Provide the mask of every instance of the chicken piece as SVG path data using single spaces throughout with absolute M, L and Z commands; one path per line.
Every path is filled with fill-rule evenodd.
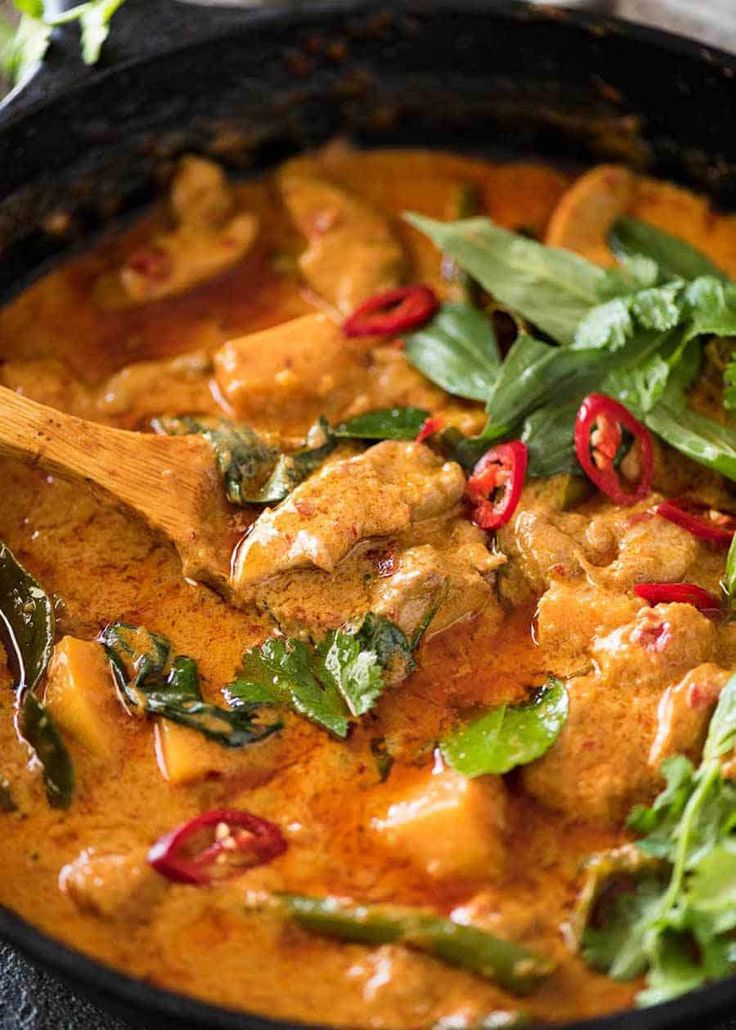
M 595 636 L 599 636 L 633 619 L 643 602 L 623 594 L 605 591 L 578 581 L 555 581 L 540 599 L 537 610 L 537 639 L 548 657 L 548 670 L 554 674 L 563 677 L 581 673 L 590 661 L 590 647 Z
M 306 157 L 286 163 L 278 178 L 285 205 L 298 230 L 306 237 L 307 247 L 299 259 L 299 265 L 307 285 L 344 315 L 348 315 L 363 301 L 377 292 L 396 286 L 401 280 L 405 263 L 403 251 L 392 231 L 386 216 L 360 197 L 324 178 L 316 160 Z
M 586 531 L 586 542 L 590 552 L 592 544 L 600 552 L 609 551 L 613 546 L 615 557 L 603 569 L 586 565 L 589 577 L 601 585 L 616 590 L 630 590 L 635 584 L 649 581 L 676 582 L 688 579 L 688 570 L 704 555 L 704 546 L 696 537 L 680 527 L 646 510 L 632 511 L 629 515 L 614 509 L 592 519 Z
M 398 534 L 412 524 L 450 512 L 463 496 L 465 476 L 457 463 L 443 461 L 424 445 L 406 442 L 384 441 L 357 457 L 328 465 L 294 490 L 284 502 L 261 515 L 239 547 L 235 556 L 232 583 L 236 591 L 245 594 L 256 584 L 289 570 L 314 567 L 330 573 L 362 540 Z
M 712 659 L 717 637 L 712 623 L 690 605 L 672 604 L 642 609 L 633 621 L 594 641 L 592 650 L 597 672 L 569 681 L 569 717 L 555 745 L 540 759 L 523 768 L 522 777 L 526 789 L 542 803 L 572 819 L 604 824 L 620 824 L 634 803 L 650 801 L 661 785 L 660 776 L 647 760 L 657 724 L 657 709 L 663 685 L 675 683 L 692 667 Z
M 171 188 L 170 215 L 173 226 L 133 252 L 115 276 L 103 276 L 98 285 L 97 295 L 103 306 L 112 307 L 142 304 L 180 293 L 230 267 L 248 251 L 256 239 L 258 222 L 254 214 L 237 210 L 234 194 L 221 167 L 194 155 L 182 158 Z
M 403 860 L 407 859 L 433 879 L 485 880 L 501 873 L 505 863 L 506 794 L 502 779 L 498 777 L 467 778 L 451 769 L 441 768 L 428 774 L 425 770 L 419 779 L 391 800 L 382 815 L 373 818 L 371 825 L 378 839 L 386 850 Z
M 98 387 L 95 407 L 98 412 L 105 415 L 134 415 L 138 418 L 159 414 L 163 411 L 185 411 L 190 414 L 213 411 L 215 407 L 210 388 L 211 358 L 203 351 L 194 351 L 171 359 L 136 362 L 125 367 L 108 378 Z
M 457 519 L 448 535 L 447 548 L 441 550 L 429 543 L 400 552 L 391 576 L 378 580 L 371 604 L 372 610 L 384 615 L 399 626 L 408 638 L 412 637 L 434 611 L 427 632 L 429 638 L 461 619 L 479 612 L 493 600 L 488 576 L 505 561 L 503 556 L 489 552 L 484 534 L 469 522 Z
M 550 219 L 545 239 L 547 246 L 569 249 L 602 266 L 614 266 L 615 260 L 607 240 L 608 233 L 616 219 L 628 211 L 635 199 L 638 181 L 636 176 L 623 166 L 613 165 L 600 165 L 580 176 L 560 199 Z
M 103 648 L 98 642 L 82 640 L 66 635 L 56 646 L 49 666 L 44 700 L 48 710 L 61 729 L 99 759 L 109 762 L 113 762 L 120 752 L 120 706 L 117 700 L 109 667 Z
M 708 662 L 693 669 L 677 684 L 666 689 L 662 695 L 657 712 L 657 731 L 649 755 L 649 764 L 658 770 L 665 758 L 677 753 L 683 753 L 696 763 L 700 757 L 707 733 L 708 726 L 722 689 L 732 674 L 715 664 Z
M 116 923 L 146 923 L 152 916 L 154 907 L 163 897 L 168 885 L 166 880 L 157 874 L 147 861 L 147 849 L 140 848 L 126 854 L 97 855 L 92 849 L 83 851 L 73 862 L 63 867 L 59 879 L 60 889 L 67 894 L 81 911 L 91 913 L 104 920 Z
M 333 418 L 348 406 L 357 389 L 365 385 L 367 373 L 366 344 L 347 341 L 339 327 L 325 314 L 312 314 L 227 342 L 215 354 L 215 376 L 220 391 L 237 416 L 249 421 L 262 421 L 265 417 L 283 421 L 284 415 L 290 420 L 308 424 L 321 415 Z
M 711 660 L 717 650 L 717 635 L 714 623 L 690 604 L 673 603 L 657 605 L 653 608 L 641 608 L 633 621 L 595 640 L 592 649 L 593 656 L 603 676 L 628 685 L 631 690 L 647 687 L 659 692 L 663 682 L 674 682 L 694 665 Z
M 504 576 L 503 591 L 515 603 L 521 601 L 525 592 L 539 595 L 557 577 L 571 577 L 581 571 L 580 559 L 587 519 L 574 512 L 565 512 L 560 509 L 560 494 L 559 483 L 556 478 L 533 482 L 525 487 L 521 501 L 511 521 L 498 532 L 499 547 L 509 556 L 511 577 Z
M 448 396 L 409 364 L 403 352 L 391 346 L 376 346 L 371 348 L 364 383 L 356 383 L 357 390 L 344 414 L 346 419 L 373 409 L 388 407 L 412 406 L 421 407 L 436 412 L 448 402 Z

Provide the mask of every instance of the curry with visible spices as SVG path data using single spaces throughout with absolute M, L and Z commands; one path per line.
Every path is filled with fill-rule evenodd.
M 2 457 L 0 600 L 7 660 L 0 663 L 1 902 L 56 938 L 131 975 L 217 1004 L 283 1018 L 358 1027 L 490 1027 L 587 1017 L 634 1004 L 650 1004 L 736 971 L 731 899 L 736 881 L 736 676 L 736 350 L 736 217 L 714 213 L 702 197 L 611 165 L 575 175 L 537 164 L 500 164 L 430 151 L 358 151 L 338 142 L 252 181 L 231 183 L 211 161 L 186 155 L 175 170 L 166 199 L 150 215 L 40 280 L 0 312 L 0 383 L 10 390 L 87 419 L 145 432 L 203 434 L 211 446 L 240 540 L 233 555 L 231 600 L 183 577 L 175 549 L 109 498 Z

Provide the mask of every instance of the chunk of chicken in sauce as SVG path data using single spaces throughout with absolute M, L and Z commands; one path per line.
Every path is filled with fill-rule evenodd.
M 284 203 L 298 229 L 305 237 L 308 244 L 298 260 L 306 285 L 343 315 L 348 315 L 362 302 L 374 294 L 399 284 L 406 268 L 404 253 L 385 215 L 359 196 L 329 180 L 314 159 L 304 157 L 288 162 L 279 175 L 279 183 Z
M 258 219 L 254 213 L 238 210 L 233 190 L 220 166 L 199 157 L 189 156 L 181 160 L 171 186 L 169 212 L 171 227 L 140 246 L 114 274 L 103 276 L 98 285 L 97 296 L 103 306 L 113 307 L 146 303 L 181 293 L 225 270 L 241 258 L 254 243 L 258 230 Z
M 261 515 L 239 547 L 235 559 L 232 581 L 235 589 L 244 594 L 258 583 L 294 569 L 314 567 L 331 573 L 360 541 L 394 535 L 403 531 L 410 525 L 450 511 L 459 503 L 465 488 L 465 478 L 458 464 L 443 461 L 423 444 L 386 441 L 370 448 L 362 455 L 328 465 L 294 490 L 284 502 Z
M 523 784 L 541 803 L 572 817 L 604 824 L 620 823 L 634 803 L 650 801 L 660 786 L 660 773 L 647 760 L 657 731 L 657 711 L 664 685 L 673 685 L 692 668 L 713 659 L 718 644 L 714 623 L 688 604 L 671 604 L 641 609 L 634 619 L 600 637 L 594 637 L 590 649 L 594 671 L 569 681 L 569 717 L 554 748 L 522 771 Z

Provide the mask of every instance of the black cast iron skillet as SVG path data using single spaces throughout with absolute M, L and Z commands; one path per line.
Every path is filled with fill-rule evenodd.
M 150 200 L 180 152 L 194 149 L 214 156 L 235 172 L 255 172 L 294 152 L 345 132 L 362 144 L 420 144 L 473 152 L 542 156 L 567 163 L 617 159 L 708 192 L 718 205 L 736 207 L 736 60 L 690 42 L 601 17 L 536 11 L 500 0 L 421 0 L 280 6 L 257 12 L 197 8 L 167 0 L 130 0 L 117 20 L 101 67 L 91 71 L 80 66 L 71 34 L 57 37 L 48 65 L 0 113 L 0 299 L 6 299 L 49 265 L 90 242 L 96 232 Z M 0 907 L 0 933 L 37 962 L 52 969 L 128 1020 L 160 1030 L 284 1027 L 283 1023 L 208 1006 L 128 978 L 52 940 Z M 710 1030 L 736 1009 L 735 977 L 651 1010 L 621 1013 L 584 1025 L 609 1030 Z

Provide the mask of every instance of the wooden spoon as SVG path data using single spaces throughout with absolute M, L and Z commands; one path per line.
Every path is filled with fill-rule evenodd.
M 23 397 L 0 386 L 0 453 L 30 459 L 31 463 L 63 477 L 78 476 L 123 502 L 174 543 L 181 558 L 185 576 L 206 582 L 228 595 L 230 557 L 234 541 L 232 519 L 216 469 L 212 448 L 203 438 L 193 435 L 172 437 L 119 430 L 77 418 Z

